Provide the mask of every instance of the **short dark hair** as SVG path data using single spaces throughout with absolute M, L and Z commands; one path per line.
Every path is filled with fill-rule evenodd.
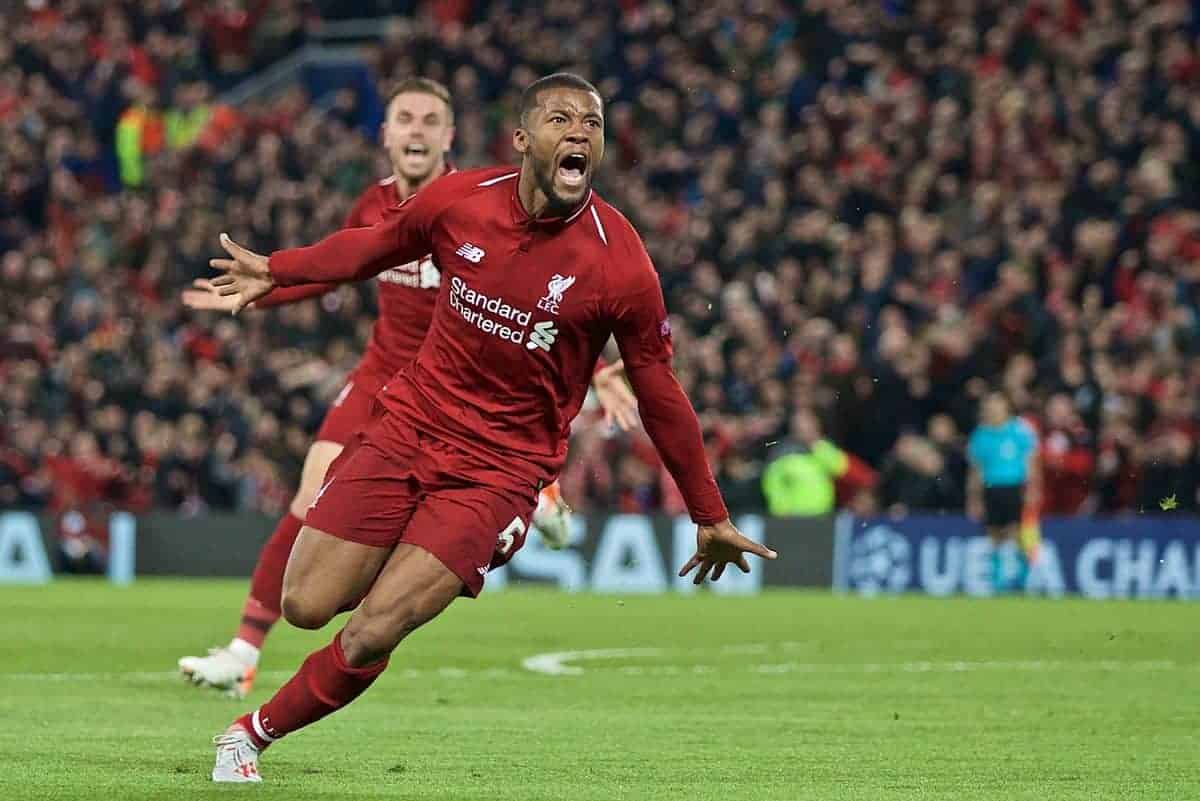
M 561 88 L 573 89 L 592 93 L 600 97 L 603 107 L 603 98 L 597 88 L 587 80 L 577 74 L 566 72 L 558 72 L 543 77 L 535 81 L 525 88 L 522 94 L 520 104 L 520 121 L 522 126 L 526 125 L 529 113 L 538 106 L 538 95 L 545 90 Z
M 433 79 L 421 77 L 409 77 L 399 82 L 394 88 L 388 102 L 388 107 L 400 94 L 411 93 L 421 93 L 431 95 L 444 102 L 448 110 L 449 120 L 453 122 L 454 112 L 450 90 L 442 83 Z

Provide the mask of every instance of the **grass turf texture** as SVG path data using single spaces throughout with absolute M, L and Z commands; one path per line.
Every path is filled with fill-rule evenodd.
M 45 588 L 0 588 L 0 799 L 369 799 L 518 801 L 858 799 L 1054 800 L 1197 798 L 1196 607 L 1183 603 L 839 598 L 821 594 L 771 593 L 751 598 L 570 596 L 541 591 L 511 591 L 454 606 L 400 647 L 389 670 L 358 703 L 272 747 L 260 762 L 266 783 L 257 787 L 213 786 L 209 739 L 237 714 L 265 700 L 311 650 L 327 642 L 335 627 L 317 634 L 279 626 L 270 638 L 256 691 L 243 703 L 188 686 L 170 674 L 178 657 L 227 640 L 245 589 L 244 582 L 144 581 L 124 590 L 93 582 L 62 581 Z M 574 661 L 581 675 L 544 675 L 521 667 L 530 655 L 569 649 L 647 649 Z

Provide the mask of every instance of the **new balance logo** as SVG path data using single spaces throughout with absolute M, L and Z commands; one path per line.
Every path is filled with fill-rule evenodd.
M 529 339 L 526 344 L 527 349 L 532 350 L 539 348 L 549 353 L 551 346 L 555 341 L 559 332 L 552 321 L 543 321 L 535 324 L 534 329 L 530 334 Z
M 485 251 L 481 248 L 470 243 L 465 243 L 457 249 L 456 254 L 473 263 L 479 263 L 485 255 Z

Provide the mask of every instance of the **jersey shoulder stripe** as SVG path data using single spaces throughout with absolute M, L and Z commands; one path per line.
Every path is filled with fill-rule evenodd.
M 589 207 L 593 219 L 600 238 L 606 247 L 608 244 L 608 239 L 603 225 L 601 221 L 595 205 L 591 204 Z
M 602 232 L 601 237 L 606 245 L 619 247 L 623 246 L 632 246 L 633 241 L 641 245 L 641 238 L 631 222 L 616 208 L 606 201 L 598 194 L 592 194 L 592 206 L 594 218 L 597 228 Z
M 478 187 L 489 187 L 496 184 L 519 176 L 519 171 L 515 171 L 485 180 L 477 184 Z

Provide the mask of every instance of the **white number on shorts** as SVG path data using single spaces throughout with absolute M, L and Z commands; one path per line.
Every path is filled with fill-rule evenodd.
M 518 515 L 498 535 L 497 551 L 506 556 L 511 550 L 515 544 L 516 536 L 525 534 L 526 524 Z

